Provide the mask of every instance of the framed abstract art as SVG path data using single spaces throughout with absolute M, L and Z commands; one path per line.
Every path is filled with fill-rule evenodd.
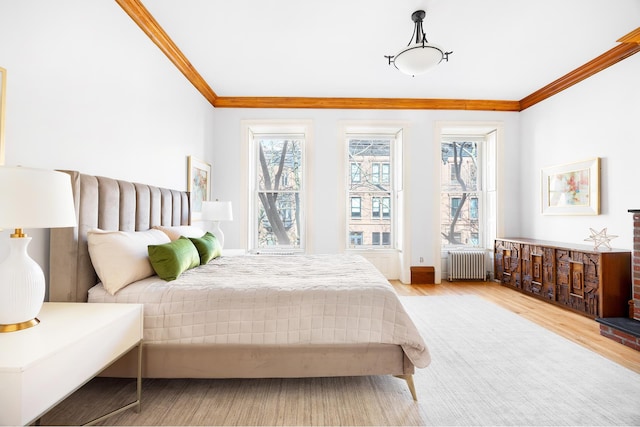
M 598 215 L 600 211 L 600 158 L 594 158 L 583 161 L 567 164 L 542 168 L 542 213 L 548 215 Z
M 202 211 L 202 202 L 210 200 L 211 184 L 211 165 L 192 156 L 188 156 L 188 184 L 187 189 L 190 193 L 191 212 L 195 215 L 195 219 L 198 219 Z

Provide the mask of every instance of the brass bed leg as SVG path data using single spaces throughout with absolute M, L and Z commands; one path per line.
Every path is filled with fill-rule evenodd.
M 414 401 L 417 401 L 417 395 L 412 375 L 394 375 L 398 378 L 404 379 L 406 382 Z

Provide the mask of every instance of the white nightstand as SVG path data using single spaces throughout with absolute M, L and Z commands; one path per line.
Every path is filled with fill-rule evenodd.
M 0 421 L 0 425 L 22 425 L 31 424 L 58 403 L 79 388 L 128 351 L 138 346 L 138 367 L 137 400 L 89 423 L 93 423 L 132 407 L 139 410 L 141 389 L 141 360 L 143 329 L 143 306 L 139 304 L 55 303 L 45 303 L 38 317 L 40 324 L 25 330 L 0 334 Z

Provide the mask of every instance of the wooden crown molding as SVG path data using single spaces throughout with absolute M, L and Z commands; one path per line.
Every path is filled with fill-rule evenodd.
M 214 106 L 217 96 L 215 93 L 173 41 L 160 25 L 139 0 L 115 0 L 121 7 L 131 18 L 159 48 L 209 102 Z
M 323 98 L 301 97 L 219 97 L 215 93 L 149 12 L 139 0 L 115 0 L 134 21 L 215 108 L 286 108 L 309 109 L 343 109 L 446 110 L 522 111 L 558 93 L 583 80 L 640 51 L 640 27 L 619 39 L 620 44 L 580 67 L 518 101 L 500 100 L 429 99 L 397 98 Z
M 530 107 L 566 89 L 622 60 L 640 51 L 640 44 L 635 43 L 623 43 L 615 47 L 571 72 L 520 100 L 520 111 Z
M 382 98 L 338 98 L 288 97 L 217 97 L 214 107 L 221 108 L 285 108 L 308 109 L 379 109 L 402 110 L 477 110 L 500 111 L 519 111 L 519 101 L 481 100 L 447 99 Z
M 635 43 L 640 44 L 640 27 L 639 27 L 626 35 L 617 40 L 617 42 L 624 43 Z

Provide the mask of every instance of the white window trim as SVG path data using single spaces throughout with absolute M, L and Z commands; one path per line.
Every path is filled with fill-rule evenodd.
M 442 135 L 476 135 L 481 134 L 488 135 L 495 131 L 495 158 L 496 172 L 494 189 L 486 188 L 485 191 L 495 191 L 496 195 L 495 230 L 496 237 L 503 235 L 504 226 L 503 211 L 503 201 L 504 191 L 502 161 L 505 131 L 503 122 L 489 121 L 436 121 L 434 128 L 434 141 L 438 141 L 434 145 L 434 162 L 440 162 L 441 156 L 441 142 Z M 440 206 L 441 173 L 437 172 L 438 167 L 434 167 L 433 175 L 438 191 L 434 192 L 433 200 L 434 206 Z M 488 250 L 491 243 L 492 236 L 482 236 L 480 246 L 485 247 L 490 258 L 493 258 L 493 251 Z M 435 236 L 440 236 L 440 215 L 434 215 L 432 229 Z M 434 254 L 439 254 L 443 257 L 440 237 L 433 242 Z M 435 283 L 441 283 L 442 269 L 441 263 L 435 266 Z
M 295 251 L 313 254 L 313 200 L 312 196 L 314 187 L 312 179 L 314 175 L 313 169 L 314 135 L 313 122 L 309 120 L 299 119 L 289 120 L 241 120 L 241 142 L 240 153 L 241 157 L 240 166 L 244 171 L 250 171 L 252 155 L 251 148 L 251 142 L 254 134 L 305 134 L 304 156 L 303 207 L 303 231 L 301 235 L 301 248 Z M 246 193 L 241 200 L 239 218 L 246 226 L 241 228 L 241 240 L 249 250 L 254 249 L 254 235 L 255 226 L 252 222 L 253 215 L 251 213 L 256 207 L 256 202 L 253 191 L 254 172 L 241 174 L 240 188 Z M 290 252 L 285 247 L 281 249 Z
M 338 170 L 345 171 L 348 166 L 346 151 L 347 137 L 351 134 L 384 134 L 395 135 L 402 134 L 402 143 L 399 152 L 402 162 L 402 176 L 396 177 L 396 202 L 391 204 L 397 208 L 402 206 L 402 214 L 397 216 L 394 233 L 395 243 L 393 248 L 352 249 L 347 247 L 347 225 L 348 221 L 347 212 L 348 207 L 346 194 L 347 184 L 347 173 L 343 173 L 344 178 L 338 181 L 338 194 L 345 195 L 338 200 L 339 219 L 338 236 L 342 252 L 359 253 L 376 265 L 389 279 L 398 279 L 404 283 L 410 283 L 410 237 L 407 233 L 411 230 L 409 209 L 406 205 L 410 199 L 409 195 L 410 183 L 409 179 L 410 167 L 408 144 L 410 131 L 410 123 L 402 121 L 343 121 L 339 122 L 338 134 L 340 151 Z M 393 265 L 389 268 L 394 272 L 385 272 L 382 265 Z
M 485 190 L 484 186 L 485 172 L 485 164 L 486 137 L 476 135 L 459 135 L 461 136 L 440 135 L 439 144 L 444 141 L 449 142 L 457 141 L 455 142 L 469 141 L 479 143 L 477 153 L 478 163 L 480 166 L 477 172 L 479 178 L 476 189 L 467 191 L 468 194 L 476 194 L 481 208 L 478 209 L 478 221 L 482 223 L 486 222 L 484 209 L 485 201 Z M 467 249 L 472 247 L 479 248 L 484 247 L 483 243 L 484 235 L 484 225 L 480 230 L 480 241 L 479 246 L 463 245 L 462 249 Z M 461 245 L 454 245 L 448 244 L 443 246 L 442 251 L 446 251 L 449 249 L 461 249 Z M 453 211 L 453 200 L 459 197 L 452 197 L 450 200 L 449 219 L 451 219 Z M 452 164 L 448 175 L 451 177 L 453 168 Z M 438 189 L 442 194 L 442 188 Z

